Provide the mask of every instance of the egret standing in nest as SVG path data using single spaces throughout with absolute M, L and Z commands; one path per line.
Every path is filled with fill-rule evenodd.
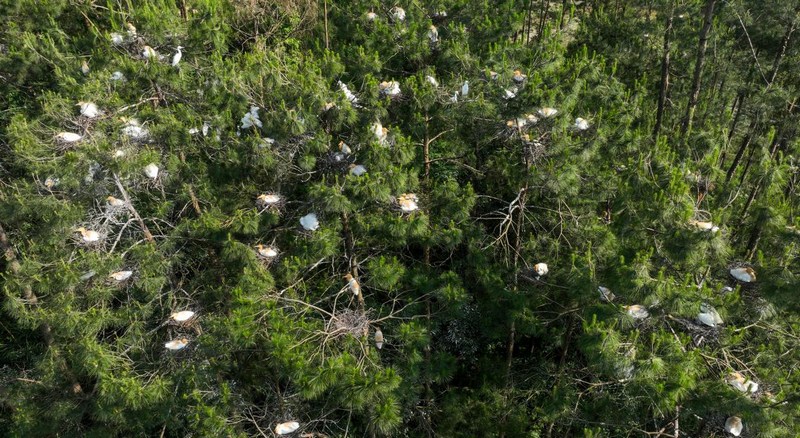
M 319 228 L 319 222 L 315 213 L 309 213 L 301 218 L 300 221 L 301 226 L 307 231 L 313 231 Z
M 404 21 L 406 17 L 406 13 L 404 9 L 398 6 L 395 6 L 391 11 L 391 15 L 394 20 L 398 22 L 400 22 Z
M 338 144 L 339 150 L 343 153 L 348 155 L 353 153 L 351 149 L 344 141 L 340 141 Z
M 186 338 L 181 338 L 179 339 L 172 340 L 164 344 L 165 348 L 171 351 L 176 351 L 180 350 L 184 348 L 189 344 L 189 340 Z
M 357 296 L 359 295 L 361 291 L 361 287 L 358 281 L 349 273 L 348 273 L 343 277 L 348 281 L 347 286 L 352 293 Z
M 267 246 L 260 244 L 255 246 L 257 254 L 264 259 L 271 260 L 278 256 L 278 250 L 271 246 Z
M 81 140 L 83 136 L 79 134 L 71 132 L 61 132 L 56 135 L 56 139 L 60 142 L 66 144 L 76 143 Z
M 635 319 L 644 319 L 649 317 L 649 313 L 647 309 L 643 306 L 639 305 L 633 305 L 629 306 L 625 306 L 623 307 L 626 311 L 628 315 Z
M 190 320 L 195 316 L 195 312 L 190 310 L 185 310 L 183 311 L 175 312 L 170 315 L 170 320 L 174 322 L 180 323 L 184 323 Z
M 590 125 L 588 121 L 582 118 L 579 117 L 575 119 L 574 125 L 573 125 L 575 130 L 582 131 L 588 130 L 590 127 Z
M 294 432 L 299 429 L 300 425 L 297 421 L 290 421 L 288 422 L 281 423 L 276 426 L 274 430 L 277 435 L 285 435 L 290 434 Z
M 730 269 L 730 275 L 741 282 L 750 283 L 756 281 L 756 272 L 750 267 L 738 267 Z
M 256 206 L 259 208 L 266 208 L 277 205 L 281 202 L 281 197 L 276 194 L 260 194 L 256 199 Z
M 382 332 L 380 329 L 376 329 L 374 336 L 374 340 L 375 342 L 376 348 L 381 349 L 384 343 L 384 337 Z
M 438 30 L 436 26 L 434 25 L 430 25 L 427 35 L 430 40 L 432 44 L 434 44 L 438 42 Z
M 408 213 L 418 210 L 418 199 L 416 195 L 412 193 L 406 193 L 399 196 L 398 195 L 397 202 L 401 210 L 402 211 Z
M 154 180 L 158 178 L 160 170 L 158 166 L 154 163 L 150 163 L 144 168 L 144 172 L 147 177 Z
M 109 273 L 109 278 L 110 278 L 118 282 L 120 282 L 124 281 L 128 279 L 133 275 L 133 271 L 117 271 L 110 274 Z
M 80 111 L 81 115 L 89 119 L 95 118 L 102 114 L 95 103 L 91 102 L 84 101 L 80 101 L 75 105 L 80 107 Z
M 512 78 L 515 83 L 520 84 L 524 82 L 527 77 L 527 76 L 523 74 L 520 70 L 516 70 L 513 72 L 513 76 Z
M 736 416 L 732 416 L 727 418 L 725 424 L 725 431 L 735 436 L 740 436 L 743 430 L 743 423 L 741 418 Z
M 75 231 L 80 233 L 84 242 L 89 243 L 94 243 L 100 241 L 100 234 L 96 231 L 92 230 L 88 230 L 84 227 L 78 227 Z

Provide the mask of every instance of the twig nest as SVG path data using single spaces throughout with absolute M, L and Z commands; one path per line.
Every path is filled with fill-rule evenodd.
M 130 140 L 135 141 L 143 142 L 149 140 L 149 130 L 141 125 L 138 119 L 126 119 L 125 121 L 126 123 L 122 130 L 122 135 Z
M 528 76 L 524 74 L 519 70 L 514 70 L 512 78 L 515 83 L 520 84 L 524 82 L 527 77 Z
M 436 26 L 434 25 L 430 25 L 429 30 L 427 33 L 427 35 L 431 43 L 434 44 L 438 42 L 438 30 Z
M 405 213 L 410 213 L 414 211 L 418 210 L 418 198 L 415 194 L 411 193 L 406 193 L 398 196 L 396 201 L 401 211 Z
M 269 261 L 274 260 L 279 254 L 278 249 L 272 246 L 266 246 L 261 244 L 255 245 L 255 248 L 258 256 L 263 259 Z
M 438 87 L 439 85 L 439 84 L 435 77 L 434 77 L 430 75 L 426 75 L 425 78 L 426 81 L 434 87 Z
M 340 89 L 343 93 L 344 94 L 346 99 L 352 104 L 357 104 L 358 102 L 358 98 L 351 91 L 347 86 L 346 84 L 341 81 L 338 81 L 337 83 Z M 370 13 L 373 14 L 374 16 L 374 13 Z
M 704 221 L 690 220 L 689 225 L 694 227 L 699 230 L 714 233 L 718 232 L 720 230 L 719 227 L 708 221 Z
M 598 288 L 599 296 L 601 301 L 609 303 L 613 301 L 615 297 L 614 293 L 608 288 L 604 286 L 599 286 Z
M 741 282 L 747 283 L 751 283 L 756 281 L 756 272 L 752 268 L 747 266 L 731 268 L 729 272 L 732 277 Z
M 122 282 L 129 279 L 133 274 L 133 271 L 123 270 L 121 271 L 111 272 L 108 277 L 117 282 Z
M 384 343 L 384 337 L 382 332 L 380 329 L 376 329 L 374 336 L 374 340 L 376 348 L 381 349 Z
M 400 22 L 404 21 L 406 17 L 406 13 L 404 9 L 398 6 L 395 6 L 391 11 L 391 16 L 394 21 Z
M 538 115 L 544 118 L 550 118 L 555 116 L 558 112 L 558 110 L 554 108 L 550 107 L 543 107 L 536 111 Z
M 101 115 L 103 113 L 99 109 L 97 105 L 92 102 L 80 101 L 75 105 L 80 107 L 80 114 L 84 117 L 91 119 L 95 118 Z
M 585 131 L 589 129 L 590 125 L 588 121 L 582 118 L 578 117 L 579 118 L 576 118 L 573 126 L 575 130 L 580 131 Z
M 547 275 L 549 271 L 547 263 L 543 263 L 539 262 L 541 263 L 536 263 L 533 267 L 533 269 L 537 276 L 540 277 Z
M 241 129 L 248 129 L 254 126 L 260 128 L 263 126 L 258 113 L 260 108 L 256 106 L 251 106 L 249 112 L 245 113 L 241 120 Z
M 710 327 L 715 327 L 724 323 L 722 319 L 714 307 L 705 303 L 702 303 L 700 308 L 700 312 L 697 317 L 697 321 Z
M 379 90 L 380 94 L 385 96 L 392 97 L 398 97 L 401 93 L 399 82 L 395 81 L 382 81 L 379 85 Z
M 179 338 L 181 339 L 176 339 L 165 343 L 164 346 L 167 350 L 174 351 L 182 350 L 184 348 L 189 345 L 189 340 L 186 338 Z
M 170 314 L 170 320 L 179 323 L 184 323 L 190 320 L 195 317 L 195 312 L 190 310 L 185 310 L 177 312 Z
M 344 277 L 347 281 L 347 286 L 350 291 L 356 296 L 360 294 L 361 290 L 361 288 L 359 282 L 352 276 L 353 275 L 349 273 L 344 276 Z
M 309 231 L 313 231 L 319 228 L 319 222 L 315 213 L 310 213 L 300 218 L 300 223 L 304 230 Z
M 300 424 L 296 421 L 290 421 L 288 422 L 281 423 L 276 426 L 274 430 L 277 435 L 285 435 L 290 434 L 294 432 L 300 428 Z
M 726 380 L 726 382 L 730 385 L 741 392 L 749 393 L 753 393 L 757 392 L 759 388 L 759 384 L 750 380 L 745 377 L 740 373 L 736 372 L 731 372 Z
M 84 243 L 95 243 L 101 240 L 101 234 L 94 230 L 88 230 L 84 227 L 79 227 L 75 230 L 81 234 L 81 238 Z
M 158 166 L 154 163 L 150 163 L 143 169 L 144 173 L 148 178 L 153 179 L 157 179 L 159 175 L 160 170 Z
M 109 196 L 106 198 L 107 204 L 111 207 L 115 207 L 117 208 L 125 206 L 125 201 L 121 199 L 119 199 L 113 196 Z
M 279 206 L 282 203 L 283 199 L 279 194 L 271 193 L 265 193 L 260 195 L 256 198 L 255 203 L 256 207 L 260 209 L 275 207 Z
M 644 306 L 636 304 L 638 305 L 623 306 L 629 316 L 635 319 L 644 319 L 649 317 L 649 312 Z
M 725 431 L 735 436 L 740 436 L 743 430 L 743 423 L 741 418 L 736 416 L 731 416 L 726 419 L 725 424 Z
M 75 143 L 81 140 L 83 136 L 79 134 L 71 132 L 61 132 L 56 135 L 56 139 L 59 143 L 66 144 L 70 144 Z

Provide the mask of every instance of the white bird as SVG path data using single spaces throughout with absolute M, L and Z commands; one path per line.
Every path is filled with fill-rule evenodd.
M 723 320 L 718 313 L 715 308 L 705 303 L 702 303 L 700 308 L 700 312 L 697 317 L 697 320 L 703 324 L 711 327 L 715 327 L 718 325 L 723 324 Z
M 258 113 L 259 107 L 255 106 L 251 106 L 249 112 L 244 115 L 241 120 L 241 129 L 247 129 L 255 126 L 259 128 L 263 126 Z
M 730 273 L 733 277 L 742 282 L 750 283 L 756 281 L 756 273 L 752 268 L 748 267 L 739 267 L 730 269 Z
M 469 83 L 468 81 L 464 81 L 461 88 L 461 96 L 464 97 L 468 96 L 470 88 L 469 87 Z
M 731 372 L 726 380 L 728 384 L 729 384 L 741 392 L 748 392 L 753 393 L 757 392 L 759 388 L 759 384 L 753 381 L 746 378 L 740 373 L 736 372 Z
M 371 11 L 367 13 L 366 14 L 365 16 L 368 21 L 374 21 L 378 18 L 377 14 Z
M 44 184 L 46 188 L 51 189 L 57 185 L 59 184 L 60 180 L 57 178 L 51 177 L 47 177 L 44 183 Z
M 441 11 L 437 11 L 432 14 L 434 18 L 443 18 L 447 17 L 447 12 L 443 10 L 439 10 Z
M 96 242 L 100 240 L 100 234 L 96 231 L 92 230 L 88 230 L 84 227 L 80 227 L 75 230 L 80 233 L 81 233 L 83 241 L 89 243 Z
M 276 140 L 272 138 L 268 137 L 265 137 L 259 145 L 260 148 L 268 148 L 274 145 Z
M 453 96 L 450 98 L 450 102 L 455 103 L 459 102 L 458 101 L 458 92 L 454 92 Z
M 260 194 L 256 199 L 256 207 L 263 208 L 268 207 L 276 204 L 281 201 L 281 197 L 276 194 Z
M 102 114 L 95 103 L 83 101 L 80 101 L 75 105 L 80 107 L 80 111 L 81 115 L 85 117 L 90 119 L 95 118 Z
M 372 126 L 372 130 L 373 134 L 380 143 L 384 144 L 387 138 L 388 133 L 388 129 L 384 128 L 381 123 L 381 122 L 376 120 Z
M 548 107 L 544 107 L 537 110 L 537 113 L 541 116 L 545 118 L 549 118 L 555 116 L 558 112 L 558 110 L 554 108 Z
M 741 418 L 736 416 L 732 416 L 727 418 L 725 424 L 725 430 L 734 436 L 738 436 L 742 433 L 743 427 L 743 423 Z
M 702 231 L 710 231 L 711 233 L 715 233 L 719 231 L 719 227 L 714 225 L 712 222 L 702 221 L 690 220 L 689 223 L 691 225 Z
M 623 306 L 629 316 L 633 317 L 635 319 L 644 319 L 648 317 L 649 313 L 647 309 L 643 306 L 639 305 L 633 305 L 629 306 Z
M 109 277 L 118 282 L 120 282 L 124 281 L 128 279 L 132 276 L 133 272 L 131 271 L 117 271 L 110 274 L 109 273 Z
M 430 75 L 426 75 L 425 77 L 426 81 L 432 85 L 434 87 L 438 87 L 439 85 L 438 80 L 437 82 L 436 78 Z
M 497 80 L 499 76 L 499 74 L 495 71 L 490 70 L 488 73 L 488 79 L 495 80 Z
M 177 46 L 176 50 L 177 50 L 172 59 L 172 61 L 171 66 L 176 67 L 180 61 L 182 57 L 182 46 Z
M 515 70 L 513 74 L 513 78 L 514 82 L 519 83 L 517 84 L 524 82 L 527 76 L 523 74 L 522 74 L 520 70 Z
M 379 85 L 379 90 L 381 94 L 392 97 L 399 95 L 401 91 L 398 81 L 382 81 Z
M 108 196 L 106 199 L 109 206 L 116 207 L 121 207 L 125 205 L 125 201 L 121 199 L 116 198 L 113 196 Z
M 142 57 L 145 59 L 158 59 L 158 53 L 153 48 L 148 45 L 145 45 L 142 52 Z
M 170 319 L 176 322 L 185 322 L 189 320 L 194 317 L 195 313 L 194 311 L 186 310 L 182 311 L 176 312 L 170 315 Z
M 358 164 L 351 164 L 349 167 L 349 174 L 355 176 L 360 176 L 364 175 L 367 171 L 365 167 L 365 166 Z
M 338 145 L 340 151 L 345 154 L 351 154 L 352 152 L 351 148 L 343 141 L 340 141 Z
M 582 118 L 579 117 L 575 119 L 574 127 L 575 129 L 580 131 L 584 131 L 589 129 L 590 125 L 588 121 Z
M 306 230 L 313 231 L 319 228 L 319 222 L 315 213 L 309 213 L 301 218 L 300 221 L 301 226 Z
M 277 249 L 271 246 L 265 246 L 261 244 L 255 246 L 258 255 L 262 257 L 267 259 L 271 259 L 277 257 L 278 253 Z
M 361 291 L 361 288 L 359 282 L 349 273 L 348 273 L 343 277 L 348 281 L 347 286 L 351 292 L 355 295 L 359 295 Z
M 141 126 L 138 120 L 133 118 L 131 119 L 126 119 L 126 124 L 122 131 L 122 135 L 132 140 L 137 141 L 146 141 L 149 137 L 149 130 L 146 128 Z
M 297 421 L 291 421 L 277 424 L 274 430 L 277 435 L 284 435 L 292 433 L 299 429 L 300 425 Z
M 436 26 L 432 25 L 430 25 L 427 35 L 431 42 L 431 43 L 435 43 L 434 44 L 438 42 L 438 30 Z
M 160 169 L 159 168 L 156 164 L 152 163 L 150 163 L 144 168 L 144 172 L 147 177 L 152 179 L 156 179 L 158 177 Z
M 88 75 L 90 72 L 90 68 L 87 61 L 85 60 L 83 60 L 81 66 L 81 71 L 83 75 Z
M 347 100 L 353 104 L 357 104 L 358 103 L 358 99 L 342 81 L 338 81 L 337 83 L 341 90 L 344 94 Z
M 114 71 L 110 77 L 110 79 L 113 81 L 120 81 L 125 79 L 125 77 L 123 73 L 119 71 Z
M 384 337 L 382 332 L 380 329 L 376 329 L 374 336 L 374 340 L 375 342 L 376 348 L 381 349 L 384 343 Z
M 403 21 L 406 17 L 406 13 L 404 9 L 398 6 L 395 6 L 391 11 L 392 17 L 394 20 L 399 21 Z
M 204 137 L 208 135 L 208 133 L 209 129 L 211 126 L 210 122 L 206 121 L 204 121 L 202 126 L 201 131 Z
M 79 134 L 71 132 L 61 132 L 56 135 L 57 140 L 64 143 L 73 143 L 81 140 L 84 137 Z
M 137 35 L 137 30 L 135 26 L 131 23 L 127 22 L 126 25 L 127 30 L 127 34 L 132 37 Z
M 603 286 L 599 286 L 598 289 L 598 293 L 599 291 L 601 301 L 608 302 L 612 302 L 615 298 L 615 296 L 612 291 L 608 288 Z
M 416 195 L 412 193 L 408 193 L 404 194 L 401 194 L 397 199 L 398 204 L 403 212 L 412 212 L 418 209 L 418 199 Z
M 125 39 L 123 35 L 119 33 L 115 32 L 114 32 L 110 34 L 110 37 L 112 44 L 117 46 L 123 44 Z
M 121 149 L 117 149 L 113 152 L 112 156 L 115 158 L 120 158 L 124 156 L 125 156 L 125 151 Z
M 534 272 L 536 273 L 538 277 L 541 277 L 547 275 L 549 271 L 548 266 L 546 263 L 540 263 L 542 262 L 535 264 L 533 267 Z
M 513 89 L 504 89 L 504 97 L 507 101 L 508 100 L 515 98 L 516 96 L 517 89 L 515 88 L 511 88 Z
M 164 343 L 165 348 L 171 351 L 176 351 L 180 350 L 184 348 L 188 345 L 189 341 L 187 338 L 180 338 L 182 339 L 177 339 Z

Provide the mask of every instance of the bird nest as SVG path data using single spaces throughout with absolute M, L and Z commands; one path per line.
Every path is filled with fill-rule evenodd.
M 688 318 L 670 318 L 679 324 L 680 330 L 691 336 L 692 340 L 692 347 L 699 348 L 706 344 L 716 345 L 719 343 L 720 327 L 711 327 Z
M 351 164 L 354 164 L 355 158 L 353 154 L 349 154 L 339 151 L 329 151 L 321 158 L 323 159 L 317 161 L 318 166 L 321 171 L 326 172 L 343 174 L 348 173 Z
M 275 213 L 279 213 L 282 209 L 286 202 L 285 198 L 276 192 L 267 192 L 258 196 L 255 201 L 255 205 L 258 210 L 259 214 L 269 211 Z
M 325 329 L 329 336 L 336 338 L 347 335 L 351 335 L 355 337 L 360 337 L 368 333 L 369 327 L 369 319 L 366 312 L 353 309 L 345 309 L 333 315 Z

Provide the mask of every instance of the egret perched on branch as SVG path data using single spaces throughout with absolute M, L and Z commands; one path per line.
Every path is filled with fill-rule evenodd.
M 381 122 L 376 120 L 372 126 L 372 130 L 373 134 L 376 138 L 381 144 L 385 144 L 388 134 L 388 129 L 382 126 Z
M 281 199 L 280 195 L 274 194 L 260 194 L 256 199 L 256 206 L 259 208 L 264 208 L 272 206 L 280 203 Z
M 468 96 L 470 88 L 469 87 L 469 83 L 468 81 L 464 81 L 461 88 L 461 96 L 464 97 Z
M 181 339 L 176 339 L 168 342 L 164 344 L 165 348 L 171 351 L 176 351 L 180 350 L 184 348 L 188 345 L 189 341 L 187 338 L 179 338 Z
M 92 119 L 97 117 L 102 114 L 95 103 L 91 102 L 84 101 L 80 101 L 75 105 L 80 107 L 80 111 L 81 115 L 87 118 Z
M 259 106 L 251 106 L 249 112 L 244 115 L 241 120 L 241 129 L 247 129 L 255 126 L 259 128 L 263 126 L 258 114 L 259 110 Z
M 439 85 L 438 80 L 437 82 L 436 78 L 430 75 L 426 75 L 425 77 L 426 81 L 432 85 L 434 87 L 438 87 Z
M 690 220 L 689 224 L 695 227 L 700 230 L 705 231 L 709 231 L 714 234 L 720 230 L 718 226 L 716 226 L 711 222 L 704 221 Z
M 109 206 L 114 207 L 121 207 L 125 205 L 125 201 L 121 199 L 116 198 L 113 196 L 108 196 L 106 199 Z
M 347 286 L 348 286 L 349 290 L 356 296 L 360 294 L 361 290 L 361 288 L 359 282 L 349 273 L 347 273 L 344 277 L 348 282 Z
M 82 235 L 82 240 L 87 243 L 92 243 L 96 242 L 100 240 L 100 234 L 96 231 L 92 230 L 88 230 L 84 227 L 79 227 L 75 230 Z
M 124 281 L 128 279 L 132 276 L 133 272 L 131 271 L 117 271 L 110 274 L 109 273 L 109 278 L 110 278 L 118 282 L 120 282 Z
M 418 199 L 416 195 L 412 193 L 406 193 L 399 196 L 398 195 L 397 202 L 402 212 L 412 212 L 418 209 Z
M 381 349 L 384 343 L 384 337 L 382 332 L 380 329 L 376 329 L 374 336 L 374 340 L 375 342 L 376 348 Z
M 179 45 L 176 49 L 177 51 L 178 52 L 173 55 L 171 66 L 176 67 L 179 63 L 182 57 L 182 53 L 181 51 L 183 47 Z
M 299 422 L 293 421 L 289 421 L 291 422 L 286 422 L 278 424 L 274 430 L 277 435 L 283 435 L 290 434 L 296 431 L 300 426 Z
M 438 42 L 438 30 L 436 26 L 434 25 L 430 25 L 427 35 L 431 42 L 432 43 L 434 44 Z
M 86 60 L 82 60 L 81 69 L 82 74 L 84 75 L 88 75 L 90 72 L 90 68 L 87 61 Z
M 584 131 L 589 129 L 590 125 L 588 121 L 582 118 L 578 117 L 577 119 L 576 117 L 574 124 L 574 128 L 579 131 Z
M 349 102 L 354 105 L 358 103 L 358 99 L 350 90 L 347 86 L 346 84 L 341 81 L 338 81 L 337 83 L 341 90 L 344 94 L 346 98 Z

